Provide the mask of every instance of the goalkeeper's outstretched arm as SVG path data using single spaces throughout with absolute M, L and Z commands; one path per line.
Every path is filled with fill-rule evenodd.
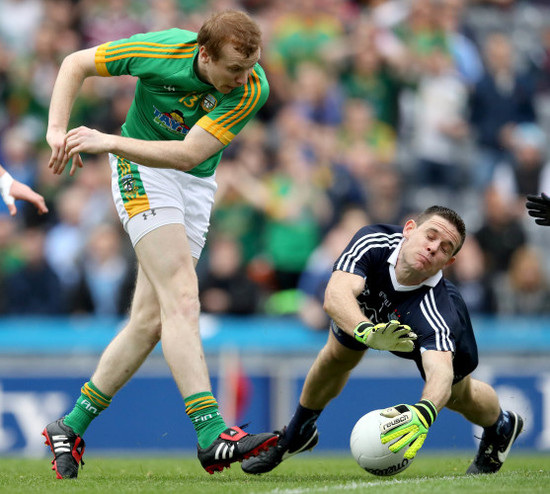
M 413 405 L 401 404 L 385 409 L 381 414 L 389 419 L 381 424 L 381 440 L 383 444 L 390 443 L 389 449 L 394 452 L 407 448 L 403 457 L 410 459 L 414 458 L 426 439 L 430 427 L 434 422 L 439 412 L 447 403 L 450 398 L 453 379 L 452 353 L 429 350 L 424 352 L 422 358 L 426 381 L 420 401 Z
M 357 298 L 365 287 L 365 282 L 363 278 L 355 274 L 339 271 L 334 271 L 331 276 L 326 288 L 323 307 L 325 311 L 344 332 L 353 337 L 355 328 L 358 324 L 366 319 L 357 302 Z
M 396 320 L 378 323 L 370 321 L 361 310 L 357 301 L 357 297 L 364 289 L 364 279 L 358 275 L 341 271 L 334 271 L 330 279 L 325 293 L 324 308 L 327 313 L 342 330 L 369 348 L 392 351 L 411 352 L 414 348 L 414 342 L 416 336 L 409 326 L 402 324 Z
M 451 395 L 454 374 L 452 365 L 453 353 L 449 351 L 445 352 L 432 350 L 427 350 L 422 355 L 422 363 L 426 379 L 422 394 L 421 399 L 428 399 L 440 410 L 446 405 Z

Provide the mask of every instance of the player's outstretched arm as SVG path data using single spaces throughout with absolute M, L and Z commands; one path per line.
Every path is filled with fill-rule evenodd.
M 389 447 L 390 451 L 396 452 L 408 446 L 404 456 L 409 459 L 413 458 L 424 443 L 430 427 L 437 417 L 438 411 L 444 407 L 450 398 L 454 375 L 452 363 L 454 355 L 449 351 L 425 350 L 422 355 L 422 363 L 426 379 L 421 400 L 413 405 L 400 404 L 387 409 L 382 413 L 388 420 L 381 425 L 381 440 L 383 444 L 392 443 Z
M 15 200 L 24 200 L 29 202 L 37 208 L 39 214 L 43 214 L 48 212 L 48 209 L 42 196 L 34 191 L 26 185 L 12 178 L 11 175 L 0 166 L 0 194 L 7 206 L 11 216 L 15 215 L 17 211 Z
M 550 197 L 544 193 L 539 196 L 535 195 L 527 195 L 527 199 L 526 206 L 529 215 L 535 218 L 535 223 L 541 225 L 546 226 L 550 226 Z

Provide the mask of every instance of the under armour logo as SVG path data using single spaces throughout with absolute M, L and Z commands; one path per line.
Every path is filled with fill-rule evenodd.
M 170 92 L 175 92 L 175 90 L 176 90 L 174 86 L 169 86 L 165 85 L 164 88 L 165 89 Z
M 142 215 L 144 220 L 147 220 L 149 216 L 156 216 L 156 212 L 155 209 L 151 209 L 151 210 L 145 212 L 144 211 Z

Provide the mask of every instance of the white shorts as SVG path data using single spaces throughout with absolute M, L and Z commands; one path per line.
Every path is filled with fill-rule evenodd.
M 210 217 L 217 185 L 214 176 L 204 178 L 196 177 L 187 173 L 170 169 L 159 169 L 143 166 L 109 153 L 109 160 L 112 172 L 112 192 L 118 215 L 134 246 L 149 232 L 163 225 L 176 223 L 184 225 L 193 257 L 198 259 L 204 246 L 210 222 Z

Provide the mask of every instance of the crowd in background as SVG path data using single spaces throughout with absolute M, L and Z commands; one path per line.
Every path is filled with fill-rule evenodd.
M 29 205 L 21 204 L 18 216 L 12 219 L 0 205 L 0 315 L 69 314 L 124 315 L 128 309 L 135 270 L 133 253 L 112 204 L 107 156 L 84 156 L 85 165 L 74 177 L 53 175 L 47 165 L 50 154 L 45 138 L 50 95 L 60 63 L 70 52 L 137 33 L 177 27 L 196 31 L 212 9 L 243 8 L 253 15 L 265 32 L 261 63 L 270 79 L 271 96 L 256 118 L 229 146 L 217 171 L 218 190 L 207 245 L 198 266 L 202 311 L 220 314 L 297 314 L 313 329 L 327 328 L 321 299 L 335 259 L 361 225 L 380 222 L 400 224 L 432 203 L 453 207 L 465 218 L 469 235 L 457 262 L 446 273 L 457 284 L 473 314 L 526 315 L 550 314 L 550 229 L 537 227 L 525 211 L 525 194 L 550 190 L 550 6 L 543 0 L 211 0 L 0 0 L 0 161 L 13 177 L 45 196 L 50 213 L 39 217 Z M 74 107 L 71 126 L 84 125 L 117 134 L 133 97 L 133 77 L 88 78 Z

